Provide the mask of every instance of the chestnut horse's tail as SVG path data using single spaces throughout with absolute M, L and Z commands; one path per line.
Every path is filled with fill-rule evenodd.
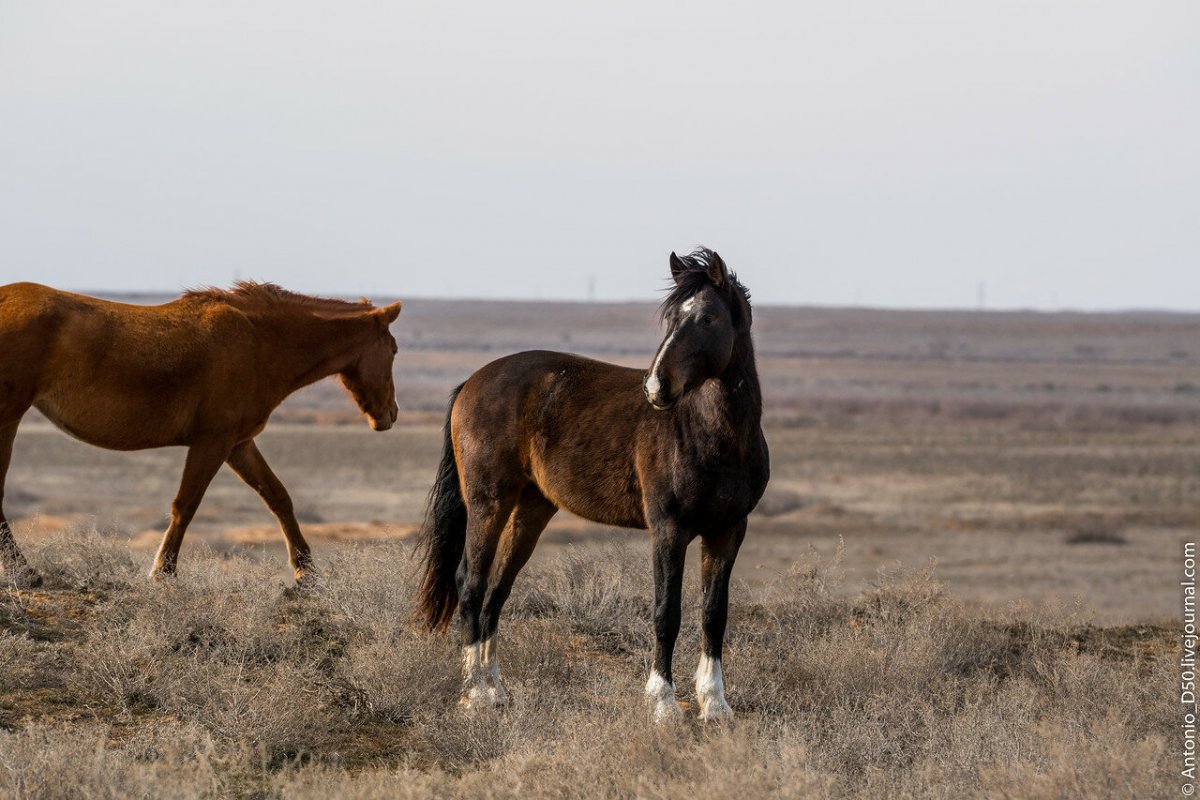
M 467 525 L 467 509 L 463 500 L 451 432 L 451 417 L 454 404 L 463 386 L 459 385 L 451 394 L 444 431 L 444 447 L 442 457 L 433 486 L 428 496 L 425 519 L 419 535 L 418 547 L 423 556 L 424 574 L 417 596 L 415 616 L 427 631 L 441 631 L 449 625 L 458 603 L 456 573 L 464 550 Z

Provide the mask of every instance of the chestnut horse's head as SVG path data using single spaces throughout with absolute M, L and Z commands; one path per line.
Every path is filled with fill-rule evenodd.
M 657 410 L 668 410 L 674 407 L 681 397 L 710 379 L 718 377 L 729 367 L 738 337 L 749 333 L 750 311 L 746 293 L 716 252 L 702 248 L 683 258 L 671 253 L 669 266 L 676 285 L 662 305 L 662 316 L 667 324 L 667 332 L 643 381 L 643 389 L 648 402 Z
M 351 394 L 362 412 L 367 416 L 373 430 L 384 431 L 390 429 L 398 417 L 398 413 L 393 376 L 393 361 L 398 349 L 396 342 L 389 330 L 390 324 L 396 320 L 401 310 L 401 303 L 397 302 L 383 308 L 369 310 L 368 314 L 374 324 L 367 342 L 351 365 L 339 373 L 341 381 Z

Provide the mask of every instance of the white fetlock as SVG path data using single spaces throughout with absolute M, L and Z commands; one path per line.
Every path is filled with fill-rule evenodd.
M 720 659 L 713 659 L 706 655 L 701 657 L 695 677 L 696 696 L 700 707 L 700 718 L 705 721 L 718 721 L 732 718 L 733 712 L 725 698 L 722 667 Z
M 480 643 L 464 646 L 462 653 L 464 682 L 464 688 L 459 705 L 468 710 L 476 710 L 491 705 L 488 696 L 488 688 L 485 681 L 485 673 L 482 663 L 482 648 Z
M 472 687 L 463 694 L 459 701 L 462 708 L 468 711 L 477 711 L 492 706 L 487 687 L 477 687 Z
M 459 704 L 468 710 L 478 710 L 507 705 L 509 699 L 509 695 L 500 676 L 499 664 L 495 638 L 463 648 L 464 691 Z
M 502 684 L 493 685 L 488 687 L 488 699 L 490 704 L 495 707 L 504 706 L 508 704 L 509 700 L 508 692 Z
M 486 671 L 489 699 L 493 706 L 502 706 L 507 704 L 509 700 L 509 695 L 501 677 L 496 637 L 495 636 L 483 642 L 482 651 L 482 664 Z
M 684 713 L 675 699 L 675 686 L 656 672 L 652 672 L 645 688 L 645 695 L 654 708 L 654 718 L 656 723 L 662 724 L 682 719 Z

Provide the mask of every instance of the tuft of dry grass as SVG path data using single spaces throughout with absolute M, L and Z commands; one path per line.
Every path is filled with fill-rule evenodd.
M 725 664 L 734 723 L 712 728 L 693 719 L 665 729 L 653 726 L 640 693 L 652 636 L 649 558 L 643 547 L 574 546 L 555 562 L 522 574 L 501 628 L 500 654 L 513 702 L 505 710 L 469 716 L 458 709 L 459 649 L 453 637 L 424 636 L 407 628 L 416 567 L 406 544 L 391 543 L 338 551 L 304 591 L 286 588 L 265 563 L 192 552 L 180 577 L 156 583 L 142 578 L 143 565 L 100 535 L 86 534 L 33 547 L 32 560 L 49 579 L 42 591 L 8 593 L 0 620 L 0 796 L 23 797 L 602 797 L 774 796 L 779 797 L 1174 797 L 1173 770 L 1175 632 L 1167 629 L 1111 630 L 1038 620 L 1017 609 L 986 614 L 967 608 L 943 590 L 932 569 L 881 574 L 868 592 L 844 597 L 839 563 L 808 557 L 755 596 L 735 585 Z M 676 667 L 681 700 L 693 702 L 689 676 L 697 654 L 697 585 L 690 573 Z

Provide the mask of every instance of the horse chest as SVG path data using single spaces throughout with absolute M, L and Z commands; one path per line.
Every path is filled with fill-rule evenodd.
M 753 509 L 762 495 L 768 479 L 765 447 L 752 449 L 750 453 L 741 456 L 718 450 L 702 458 L 691 456 L 689 469 L 677 470 L 673 482 L 673 489 L 680 519 L 689 527 L 703 530 L 725 526 L 745 518 Z

